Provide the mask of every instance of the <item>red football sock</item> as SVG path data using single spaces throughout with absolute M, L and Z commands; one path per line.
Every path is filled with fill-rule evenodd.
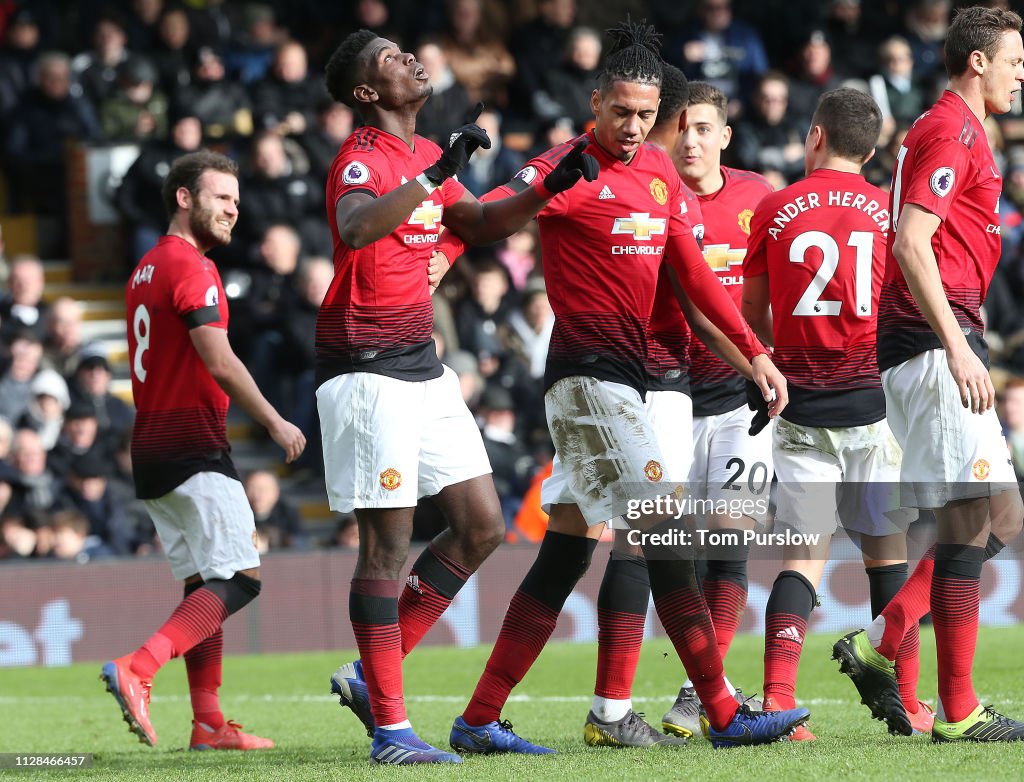
M 399 582 L 395 580 L 353 578 L 351 582 L 349 611 L 365 677 L 373 716 L 378 726 L 393 725 L 406 720 L 403 688 L 401 634 L 398 621 L 398 597 Z
M 704 578 L 703 591 L 712 621 L 720 655 L 724 660 L 741 622 L 747 599 L 747 585 L 731 580 L 717 578 L 713 579 Z
M 980 576 L 985 553 L 982 547 L 937 544 L 935 570 L 931 594 L 931 606 L 937 651 L 938 690 L 945 722 L 957 722 L 968 716 L 979 705 L 973 687 L 971 672 L 976 645 L 980 597 Z
M 184 654 L 193 712 L 195 720 L 217 731 L 226 721 L 220 709 L 218 691 L 222 681 L 223 628 L 219 628 L 216 632 Z
M 772 709 L 779 710 L 796 708 L 795 691 L 800 658 L 810 615 L 816 603 L 816 591 L 805 575 L 793 570 L 784 570 L 777 577 L 766 605 L 765 625 L 764 680 L 765 703 L 770 697 Z
M 479 726 L 499 719 L 501 711 L 512 690 L 522 679 L 540 654 L 555 628 L 559 612 L 520 590 L 513 597 L 485 669 L 463 714 L 463 718 L 468 725 Z
M 641 558 L 613 551 L 605 571 L 598 597 L 598 656 L 595 695 L 614 700 L 629 699 L 642 645 L 646 615 L 650 594 L 649 580 L 646 562 Z
M 708 608 L 697 584 L 692 560 L 664 559 L 664 553 L 653 546 L 650 553 L 645 548 L 655 605 L 659 617 L 704 707 L 711 725 L 717 730 L 725 728 L 735 715 L 738 705 L 725 684 L 723 666 Z
M 901 698 L 907 713 L 916 713 L 919 708 L 919 701 L 917 693 L 917 686 L 919 678 L 920 661 L 919 654 L 919 626 L 918 622 L 913 622 L 908 629 L 899 648 L 895 660 L 896 676 Z
M 131 670 L 146 681 L 152 679 L 157 670 L 173 658 L 181 655 L 217 631 L 229 614 L 226 603 L 208 588 L 198 588 L 182 600 L 165 624 L 133 654 Z
M 905 636 L 910 629 L 917 626 L 921 618 L 931 610 L 931 594 L 936 546 L 932 545 L 924 555 L 904 585 L 880 613 L 885 619 L 885 626 L 878 652 L 890 660 L 895 660 Z
M 455 596 L 472 574 L 471 570 L 444 555 L 431 543 L 415 562 L 399 599 L 398 611 L 403 657 L 415 647 L 448 607 Z

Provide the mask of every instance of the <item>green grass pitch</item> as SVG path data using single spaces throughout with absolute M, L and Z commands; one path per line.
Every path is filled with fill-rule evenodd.
M 858 704 L 854 687 L 829 658 L 832 636 L 809 636 L 800 673 L 799 694 L 811 711 L 817 742 L 713 751 L 705 740 L 693 740 L 688 748 L 662 751 L 595 749 L 583 745 L 582 728 L 592 691 L 596 653 L 594 645 L 552 644 L 514 694 L 504 714 L 522 736 L 555 746 L 561 754 L 550 757 L 469 757 L 462 766 L 419 768 L 371 767 L 368 762 L 368 740 L 354 716 L 329 695 L 328 678 L 337 665 L 353 657 L 346 652 L 226 658 L 222 702 L 226 716 L 277 742 L 277 749 L 256 753 L 185 753 L 190 727 L 190 711 L 183 663 L 175 660 L 157 676 L 151 712 L 160 739 L 157 748 L 144 747 L 129 733 L 113 700 L 98 679 L 100 663 L 79 664 L 66 668 L 0 669 L 0 752 L 92 752 L 95 758 L 92 770 L 33 771 L 0 770 L 0 779 L 135 780 L 283 780 L 559 780 L 800 780 L 1020 780 L 1024 745 L 932 745 L 927 737 L 894 738 Z M 423 739 L 445 747 L 452 719 L 460 712 L 484 664 L 489 648 L 461 649 L 421 647 L 405 663 L 410 718 Z M 1024 627 L 981 629 L 974 680 L 981 699 L 1016 717 L 1024 717 L 1024 679 L 1020 660 Z M 683 671 L 666 638 L 646 641 L 634 691 L 634 704 L 656 727 L 679 687 Z M 738 636 L 726 664 L 731 680 L 748 692 L 760 690 L 762 646 L 759 636 Z M 921 697 L 935 703 L 934 642 L 929 628 L 922 631 Z

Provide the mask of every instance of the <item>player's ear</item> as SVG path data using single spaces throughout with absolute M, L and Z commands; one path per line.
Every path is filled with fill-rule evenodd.
M 980 75 L 982 75 L 988 63 L 988 59 L 983 52 L 979 50 L 976 50 L 971 52 L 968 59 L 968 66 L 973 69 Z
M 599 114 L 602 96 L 598 89 L 594 89 L 591 96 L 590 106 L 595 117 Z
M 679 132 L 683 132 L 686 128 L 687 116 L 687 111 L 685 107 L 680 115 L 678 124 L 678 128 Z
M 729 145 L 731 141 L 733 131 L 731 125 L 726 125 L 723 129 L 722 138 L 722 142 L 721 149 L 726 149 Z
M 187 187 L 182 186 L 177 189 L 176 194 L 176 201 L 178 208 L 186 211 L 192 208 L 192 194 Z
M 874 156 L 876 151 L 873 147 L 867 155 L 861 162 L 862 166 L 868 163 Z
M 373 88 L 366 84 L 361 84 L 353 87 L 353 96 L 357 102 L 366 103 L 374 103 L 379 99 L 379 95 Z

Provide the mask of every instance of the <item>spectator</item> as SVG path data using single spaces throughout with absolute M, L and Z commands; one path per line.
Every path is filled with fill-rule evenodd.
M 164 6 L 163 0 L 131 0 L 131 9 L 125 25 L 129 44 L 132 50 L 152 52 L 159 44 L 161 23 L 163 18 Z
M 473 194 L 479 197 L 499 186 L 509 182 L 524 165 L 525 159 L 522 154 L 503 145 L 499 115 L 493 111 L 483 111 L 478 118 L 476 123 L 486 131 L 491 141 L 491 148 L 479 148 L 470 159 L 469 164 L 459 175 L 460 182 Z
M 257 470 L 250 473 L 245 480 L 245 492 L 254 515 L 257 528 L 263 525 L 275 531 L 267 538 L 278 543 L 278 547 L 306 549 L 307 539 L 303 529 L 301 517 L 297 509 L 281 496 L 281 488 L 276 476 L 270 470 Z
M 231 337 L 238 354 L 245 359 L 258 385 L 275 407 L 281 407 L 284 377 L 280 370 L 284 328 L 298 298 L 294 284 L 300 256 L 301 246 L 298 234 L 288 224 L 278 223 L 268 226 L 258 247 L 258 265 L 250 271 L 246 295 L 231 300 Z
M 509 275 L 514 289 L 521 290 L 526 284 L 529 276 L 537 266 L 537 238 L 535 224 L 531 224 L 508 237 L 501 243 L 496 251 L 497 258 L 505 267 Z
M 131 555 L 135 548 L 134 530 L 113 492 L 109 491 L 110 458 L 92 451 L 75 457 L 72 461 L 63 489 L 55 504 L 57 509 L 77 511 L 88 521 L 88 533 L 95 536 L 107 546 L 113 554 L 121 556 Z
M 90 561 L 112 556 L 113 552 L 99 537 L 89 532 L 89 522 L 82 514 L 72 510 L 66 510 L 54 514 L 50 523 L 53 535 L 53 545 L 49 555 L 54 558 L 84 564 Z
M 255 137 L 252 147 L 251 166 L 242 179 L 241 190 L 245 195 L 246 207 L 240 216 L 236 232 L 249 250 L 259 241 L 266 226 L 275 223 L 290 223 L 296 227 L 304 247 L 319 247 L 329 235 L 324 226 L 324 188 L 322 183 L 314 181 L 289 155 L 282 137 L 273 131 L 266 131 Z M 299 149 L 302 163 L 308 170 L 308 161 Z
M 72 93 L 70 61 L 64 53 L 50 52 L 39 56 L 36 85 L 22 99 L 8 126 L 5 144 L 5 164 L 12 211 L 34 211 L 63 218 L 66 211 L 66 193 L 64 187 L 54 185 L 66 181 L 65 155 L 67 143 L 72 140 L 91 141 L 100 138 L 100 129 L 93 107 L 77 93 Z M 63 249 L 62 240 L 57 244 Z
M 458 377 L 463 400 L 471 410 L 475 410 L 483 390 L 484 382 L 480 374 L 478 360 L 473 354 L 462 350 L 446 351 L 443 362 L 454 371 Z
M 821 95 L 825 92 L 841 86 L 842 78 L 833 67 L 831 46 L 822 30 L 813 30 L 800 48 L 796 74 L 789 84 L 788 112 L 799 127 L 804 128 L 808 127 Z
M 780 72 L 770 71 L 763 75 L 755 94 L 751 113 L 746 120 L 736 123 L 734 151 L 740 168 L 756 171 L 766 175 L 770 172 L 775 172 L 788 182 L 800 178 L 804 172 L 804 151 L 803 138 L 807 128 L 801 128 L 788 114 L 788 80 Z
M 72 399 L 72 403 L 65 412 L 62 429 L 55 445 L 49 452 L 47 460 L 50 471 L 62 479 L 68 475 L 73 460 L 86 453 L 95 452 L 109 459 L 114 447 L 114 442 L 100 438 L 98 424 L 94 408 L 88 403 L 82 400 Z
M 156 88 L 158 75 L 154 66 L 147 60 L 135 55 L 122 62 L 118 69 L 116 88 L 100 105 L 100 120 L 103 133 L 108 140 L 121 141 L 136 141 L 167 137 L 167 96 Z
M 14 431 L 11 424 L 6 418 L 0 417 L 0 467 L 8 462 L 10 456 L 13 443 Z M 5 503 L 0 501 L 0 511 L 4 507 Z
M 274 10 L 269 4 L 253 2 L 245 5 L 242 15 L 242 22 L 240 31 L 227 50 L 225 61 L 229 74 L 246 85 L 257 82 L 265 76 L 273 59 L 275 49 L 286 39 L 286 32 L 278 27 Z
M 112 373 L 109 361 L 101 347 L 90 351 L 83 351 L 82 357 L 74 375 L 72 386 L 73 397 L 90 405 L 95 414 L 99 431 L 99 437 L 108 446 L 118 441 L 123 434 L 131 429 L 134 419 L 134 412 L 132 408 L 110 392 Z
M 594 118 L 590 100 L 597 83 L 602 47 L 601 38 L 597 31 L 586 27 L 577 27 L 570 34 L 563 61 L 546 76 L 546 91 L 535 93 L 533 105 L 534 113 L 544 119 L 568 116 L 577 128 L 585 128 Z
M 891 121 L 898 125 L 909 125 L 924 111 L 924 93 L 916 83 L 914 77 L 914 62 L 911 48 L 905 39 L 899 36 L 893 36 L 881 44 L 878 51 L 879 71 L 869 79 L 869 91 L 881 110 L 883 118 Z
M 944 81 L 943 46 L 950 21 L 951 3 L 947 0 L 915 0 L 909 8 L 904 18 L 906 30 L 906 38 L 912 50 L 914 65 L 914 75 L 920 82 Z
M 115 195 L 115 204 L 128 225 L 131 237 L 133 263 L 137 263 L 157 242 L 165 232 L 167 219 L 161 192 L 163 180 L 175 159 L 189 152 L 196 151 L 202 143 L 202 126 L 194 110 L 185 104 L 180 104 L 171 110 L 168 116 L 170 131 L 168 140 L 153 139 L 143 145 L 138 156 L 125 174 Z
M 1024 379 L 1015 377 L 1008 381 L 1002 394 L 1002 419 L 1004 423 L 1004 432 L 1010 452 L 1011 458 L 1018 481 L 1024 480 Z
M 537 4 L 537 16 L 521 28 L 513 38 L 511 49 L 515 59 L 516 72 L 515 83 L 515 97 L 510 106 L 533 107 L 533 97 L 545 91 L 547 75 L 558 67 L 563 57 L 571 30 L 575 24 L 576 14 L 576 0 L 540 0 Z
M 471 102 L 482 100 L 490 107 L 505 107 L 509 104 L 508 87 L 515 73 L 515 61 L 499 36 L 493 32 L 499 24 L 493 17 L 500 11 L 497 6 L 484 4 L 484 0 L 447 0 L 447 33 L 442 40 L 442 47 L 455 77 L 466 89 Z M 485 10 L 490 17 L 485 19 Z
M 358 524 L 354 514 L 345 514 L 339 518 L 333 536 L 329 542 L 329 546 L 356 551 L 359 546 L 359 533 Z
M 131 448 L 131 433 L 126 433 L 117 444 L 108 481 L 108 489 L 114 502 L 124 511 L 135 547 L 135 556 L 146 556 L 152 553 L 159 544 L 156 534 L 155 527 L 143 501 L 136 497 L 135 485 L 132 475 Z
M 325 97 L 326 93 L 321 79 L 310 77 L 307 54 L 303 45 L 295 41 L 287 41 L 277 48 L 269 74 L 262 80 L 251 87 L 256 121 L 260 128 L 274 130 L 282 136 L 301 135 L 315 124 L 314 107 Z
M 10 422 L 18 421 L 27 410 L 32 395 L 31 382 L 39 370 L 42 356 L 42 343 L 34 332 L 26 330 L 15 333 L 10 345 L 10 361 L 5 372 L 0 377 L 0 416 Z
M 92 33 L 93 49 L 79 54 L 70 63 L 75 79 L 87 101 L 94 107 L 100 106 L 115 90 L 119 67 L 128 57 L 127 38 L 123 22 L 118 16 L 107 13 L 97 19 Z
M 66 381 L 59 373 L 51 369 L 41 369 L 30 382 L 31 396 L 27 409 L 18 422 L 18 427 L 30 429 L 38 433 L 43 447 L 46 451 L 50 451 L 56 444 L 62 430 L 65 413 L 70 405 L 70 396 Z
M 731 0 L 698 0 L 695 19 L 677 33 L 666 37 L 665 60 L 683 69 L 688 79 L 708 82 L 721 89 L 730 100 L 729 115 L 734 116 L 753 88 L 756 80 L 768 67 L 768 61 L 760 35 L 754 28 L 733 18 Z
M 47 466 L 47 455 L 38 434 L 30 429 L 19 429 L 15 434 L 12 449 L 12 464 L 17 472 L 15 496 L 11 501 L 24 512 L 49 512 L 61 492 L 62 483 Z
M 9 561 L 29 558 L 34 556 L 38 537 L 35 529 L 31 527 L 23 516 L 12 513 L 4 512 L 0 517 L 0 561 L 5 560 Z M 0 475 L 0 487 L 6 487 L 9 493 L 9 487 Z
M 172 103 L 177 100 L 181 90 L 189 85 L 191 79 L 190 24 L 188 13 L 181 7 L 169 7 L 163 11 L 159 19 L 157 30 L 157 40 L 154 48 L 140 49 L 136 47 L 137 51 L 150 51 L 158 73 L 158 87 L 166 95 Z
M 251 136 L 253 129 L 252 103 L 245 87 L 239 83 L 226 78 L 226 70 L 220 55 L 211 47 L 199 47 L 191 59 L 192 75 L 190 84 L 179 92 L 180 104 L 200 120 L 206 136 L 212 139 L 232 139 Z
M 323 257 L 312 257 L 303 262 L 297 274 L 298 298 L 284 324 L 282 355 L 285 359 L 280 369 L 293 380 L 290 419 L 306 434 L 307 446 L 296 466 L 321 477 L 323 470 L 320 422 L 315 400 L 315 352 L 314 348 L 316 317 L 333 279 L 334 267 L 331 261 Z
M 462 125 L 473 104 L 465 87 L 457 79 L 449 64 L 445 50 L 431 39 L 420 44 L 416 51 L 416 57 L 427 73 L 433 90 L 431 96 L 422 107 L 417 117 L 417 133 L 443 146 L 451 130 Z
M 866 16 L 862 11 L 862 0 L 831 0 L 825 26 L 825 32 L 832 49 L 832 58 L 839 70 L 851 76 L 859 78 L 866 78 L 872 73 L 871 64 L 875 56 L 875 48 L 878 37 L 876 31 L 881 20 L 875 15 Z
M 509 288 L 508 278 L 502 265 L 492 258 L 477 264 L 470 286 L 470 297 L 462 301 L 457 313 L 456 323 L 460 348 L 478 357 L 483 353 L 498 355 L 502 353 L 497 331 L 506 324 L 512 308 L 506 298 Z
M 76 300 L 69 297 L 59 297 L 50 307 L 47 319 L 47 329 L 44 341 L 44 355 L 43 362 L 46 367 L 56 370 L 65 379 L 71 377 L 80 360 L 80 354 L 83 347 L 82 335 L 83 305 Z
M 482 436 L 486 452 L 491 465 L 495 488 L 498 494 L 507 529 L 512 527 L 523 496 L 528 487 L 535 468 L 534 460 L 518 438 L 516 432 L 516 408 L 511 394 L 505 388 L 488 386 L 481 397 L 478 417 L 482 424 Z
M 316 180 L 326 182 L 333 161 L 341 144 L 351 133 L 353 129 L 354 116 L 351 108 L 342 103 L 336 102 L 325 96 L 318 103 L 316 109 L 316 121 L 298 140 L 309 159 L 310 173 Z
M 528 283 L 522 295 L 520 307 L 509 314 L 507 325 L 501 334 L 503 345 L 528 368 L 530 377 L 539 380 L 543 378 L 548 348 L 554 322 L 554 315 L 549 303 L 542 277 L 533 277 Z
M 35 16 L 30 8 L 20 8 L 9 17 L 4 34 L 5 45 L 0 50 L 0 121 L 7 122 L 9 116 L 32 85 L 32 77 L 39 51 L 40 30 Z
M 42 262 L 34 255 L 19 255 L 12 260 L 8 282 L 9 292 L 0 303 L 0 336 L 7 342 L 14 333 L 28 329 L 41 341 L 45 337 L 48 327 L 49 307 L 43 298 L 45 286 L 45 272 Z

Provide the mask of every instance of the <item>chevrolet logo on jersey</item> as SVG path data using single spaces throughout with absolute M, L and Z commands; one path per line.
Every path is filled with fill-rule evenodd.
M 665 234 L 667 220 L 663 218 L 651 218 L 650 213 L 630 213 L 630 218 L 616 218 L 611 232 L 613 235 L 620 234 L 631 234 L 636 241 L 650 241 L 652 236 Z
M 717 272 L 728 270 L 730 267 L 742 265 L 746 251 L 745 249 L 733 249 L 727 244 L 709 244 L 704 247 L 703 251 L 705 259 L 711 269 Z
M 419 205 L 412 213 L 408 222 L 411 225 L 422 225 L 426 231 L 436 231 L 442 217 L 443 211 L 441 204 L 435 205 L 434 200 L 426 200 Z

